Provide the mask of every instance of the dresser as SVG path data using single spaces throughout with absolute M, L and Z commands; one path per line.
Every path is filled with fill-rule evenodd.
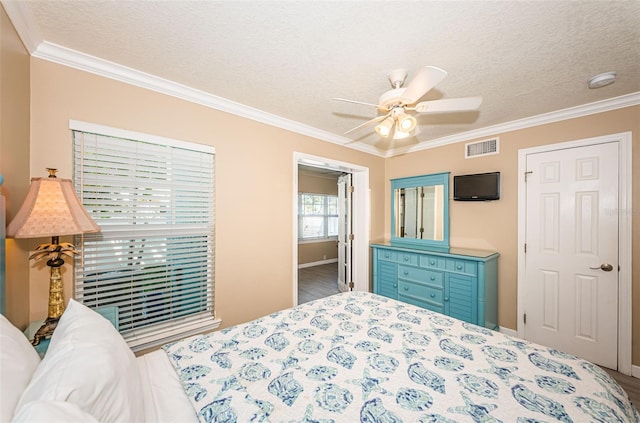
M 372 244 L 373 254 L 373 287 L 374 293 L 405 302 L 450 316 L 471 323 L 491 329 L 498 329 L 498 303 L 498 252 L 491 251 L 450 248 L 448 252 L 439 252 L 386 244 Z

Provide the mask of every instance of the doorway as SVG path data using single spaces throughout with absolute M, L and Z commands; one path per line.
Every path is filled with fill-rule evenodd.
M 351 218 L 347 220 L 345 208 L 346 204 L 342 204 L 339 214 L 343 217 L 341 226 L 342 242 L 338 238 L 334 243 L 335 249 L 343 253 L 336 258 L 335 266 L 336 278 L 336 291 L 338 291 L 337 279 L 339 266 L 343 266 L 341 274 L 344 276 L 343 285 L 348 286 L 351 281 L 354 290 L 369 290 L 369 180 L 368 169 L 357 165 L 302 153 L 294 153 L 294 202 L 293 258 L 294 272 L 293 291 L 294 305 L 299 304 L 299 276 L 298 272 L 299 264 L 298 246 L 299 222 L 298 216 L 299 170 L 301 166 L 314 168 L 321 172 L 332 172 L 342 175 L 349 175 L 353 189 L 349 189 L 345 182 L 340 189 L 349 194 L 349 199 L 344 201 L 350 201 Z M 306 268 L 305 275 L 310 273 Z M 317 270 L 321 270 L 319 265 Z
M 525 339 L 570 353 L 625 374 L 631 373 L 631 259 L 630 218 L 624 212 L 631 204 L 630 154 L 631 136 L 625 133 L 527 149 L 519 151 L 519 170 L 518 335 Z

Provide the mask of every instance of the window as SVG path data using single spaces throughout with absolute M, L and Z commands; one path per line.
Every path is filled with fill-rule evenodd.
M 299 240 L 314 240 L 335 239 L 338 235 L 338 197 L 334 195 L 299 193 L 299 226 L 298 224 L 299 232 L 298 236 Z
M 120 332 L 135 351 L 218 326 L 214 315 L 214 149 L 210 147 L 72 121 L 74 156 L 74 182 L 79 196 L 88 212 L 101 228 L 101 233 L 78 236 L 76 241 L 81 253 L 74 266 L 75 297 L 89 307 L 117 307 Z

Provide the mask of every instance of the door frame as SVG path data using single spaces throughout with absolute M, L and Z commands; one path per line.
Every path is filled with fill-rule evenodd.
M 352 204 L 353 196 L 351 190 L 353 187 L 353 174 L 345 172 L 338 179 L 338 243 L 338 291 L 345 292 L 350 290 L 349 283 L 352 282 L 352 243 L 348 236 L 353 232 L 352 228 L 353 220 Z M 344 280 L 340 280 L 342 275 Z M 346 180 L 343 184 L 342 180 Z
M 632 375 L 632 258 L 631 254 L 632 238 L 631 230 L 632 226 L 632 132 L 627 132 L 614 134 L 523 149 L 518 151 L 518 230 L 517 309 L 517 336 L 524 339 L 525 335 L 524 314 L 524 285 L 526 281 L 526 275 L 524 246 L 526 239 L 526 189 L 525 176 L 527 155 L 544 152 L 550 152 L 558 150 L 614 142 L 618 143 L 619 187 L 618 212 L 619 218 L 618 235 L 619 261 L 620 269 L 618 273 L 619 292 L 618 301 L 618 372 L 628 375 Z
M 353 218 L 352 229 L 354 236 L 352 244 L 352 277 L 354 284 L 354 290 L 363 291 L 369 291 L 369 249 L 370 227 L 370 203 L 369 168 L 328 158 L 297 152 L 293 153 L 293 232 L 292 237 L 293 255 L 293 306 L 298 305 L 298 177 L 298 165 L 304 165 L 347 172 L 352 174 L 352 184 L 354 188 L 352 207 L 352 214 Z

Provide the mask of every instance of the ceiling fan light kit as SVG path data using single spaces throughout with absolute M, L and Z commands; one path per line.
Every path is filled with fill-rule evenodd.
M 407 132 L 400 130 L 396 130 L 393 135 L 393 139 L 395 140 L 404 139 L 409 137 L 412 135 L 408 132 Z
M 415 118 L 414 117 L 407 114 L 403 114 L 398 120 L 398 125 L 399 129 L 405 132 L 411 132 L 416 126 L 417 122 Z
M 375 126 L 375 130 L 381 137 L 390 137 L 395 124 L 394 139 L 401 139 L 410 136 L 412 131 L 416 128 L 417 122 L 416 118 L 406 112 L 423 113 L 437 113 L 476 110 L 482 102 L 482 97 L 457 98 L 418 102 L 424 95 L 447 76 L 447 72 L 442 69 L 431 66 L 427 66 L 420 69 L 412 80 L 406 86 L 407 71 L 403 69 L 397 69 L 390 72 L 389 78 L 392 88 L 381 95 L 377 105 L 335 97 L 334 100 L 376 107 L 387 115 L 378 116 L 346 132 L 345 135 L 371 123 L 380 122 Z
M 394 122 L 393 118 L 389 116 L 389 117 L 385 118 L 382 122 L 375 127 L 376 132 L 381 136 L 384 137 L 388 137 L 394 124 Z

